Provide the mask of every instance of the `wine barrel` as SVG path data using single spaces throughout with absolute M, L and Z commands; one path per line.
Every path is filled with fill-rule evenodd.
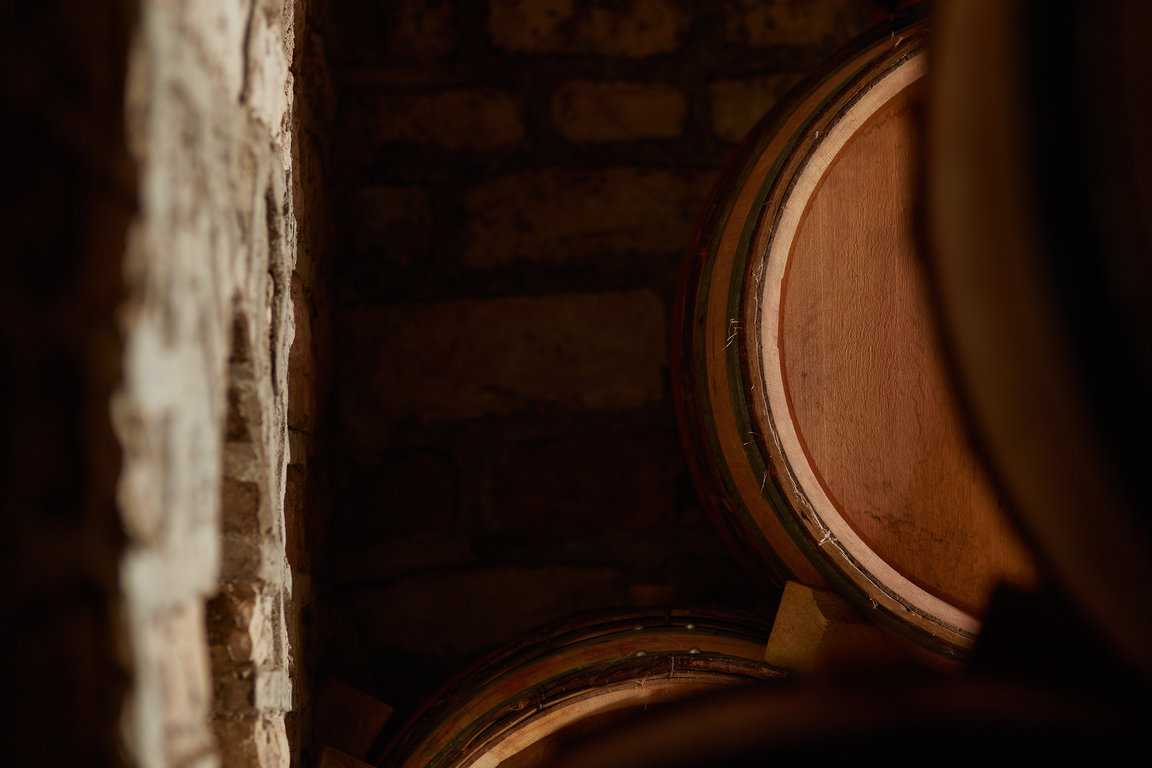
M 862 686 L 858 682 L 747 688 L 710 693 L 646 712 L 624 723 L 615 723 L 573 741 L 546 766 L 550 768 L 756 768 L 766 766 L 832 766 L 857 763 L 890 766 L 953 766 L 963 768 L 1004 759 L 1123 764 L 1141 751 L 1149 710 L 1141 701 L 1120 707 L 1117 702 L 1041 689 L 1009 681 L 957 675 L 935 680 L 902 680 L 882 686 Z
M 938 4 L 939 35 L 927 123 L 928 241 L 941 313 L 973 422 L 1029 539 L 1063 596 L 1093 625 L 1112 650 L 1149 684 L 1152 680 L 1152 499 L 1147 478 L 1152 452 L 1152 234 L 1152 158 L 1147 140 L 1152 129 L 1152 4 L 1138 0 L 1097 3 L 968 0 Z
M 786 673 L 762 662 L 770 626 L 755 616 L 709 608 L 595 613 L 557 623 L 523 637 L 473 665 L 445 687 L 407 723 L 387 749 L 380 764 L 405 768 L 437 768 L 504 765 L 510 768 L 528 768 L 551 759 L 559 742 L 646 707 L 736 685 L 787 679 Z
M 701 219 L 682 274 L 673 364 L 678 418 L 697 486 L 708 510 L 741 557 L 772 585 L 788 579 L 835 588 L 870 616 L 938 659 L 963 659 L 974 642 L 990 594 L 1003 582 L 1027 588 L 1036 580 L 1034 560 L 1008 521 L 1001 496 L 971 442 L 940 341 L 919 238 L 920 113 L 927 65 L 928 20 L 913 13 L 869 34 L 796 89 L 750 133 L 722 174 Z

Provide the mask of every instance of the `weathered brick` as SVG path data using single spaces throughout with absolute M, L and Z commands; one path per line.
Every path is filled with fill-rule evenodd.
M 600 171 L 551 170 L 527 172 L 494 179 L 469 190 L 466 203 L 471 217 L 466 234 L 465 262 L 471 267 L 488 268 L 524 261 L 562 262 L 580 257 L 646 253 L 682 252 L 688 245 L 692 228 L 713 181 L 711 172 L 619 168 Z
M 432 236 L 432 221 L 428 191 L 421 187 L 368 187 L 356 191 L 348 197 L 346 225 L 354 252 L 399 265 L 406 265 L 426 255 L 431 248 Z
M 177 6 L 182 28 L 194 46 L 198 48 L 204 63 L 214 74 L 229 99 L 240 98 L 244 74 L 244 41 L 248 27 L 249 13 L 253 0 L 204 0 L 198 3 L 182 3 Z
M 511 51 L 532 52 L 588 53 L 642 57 L 674 51 L 682 45 L 691 20 L 690 14 L 672 0 L 633 0 L 627 3 L 599 0 L 589 3 L 577 3 L 572 0 L 492 0 L 490 17 L 491 36 L 496 46 Z
M 133 596 L 134 607 L 142 613 L 166 610 L 187 600 L 214 592 L 221 565 L 221 546 L 219 526 L 206 524 L 194 530 L 187 531 L 164 542 L 163 546 L 134 549 L 127 554 L 122 565 L 122 581 L 125 591 Z
M 223 530 L 234 532 L 245 532 L 259 530 L 262 517 L 261 512 L 262 498 L 261 487 L 256 483 L 225 477 L 222 482 L 221 493 L 221 525 Z
M 200 766 L 218 764 L 208 721 L 213 695 L 202 601 L 217 590 L 221 572 L 242 558 L 253 562 L 243 570 L 255 580 L 282 579 L 284 552 L 278 516 L 289 341 L 292 333 L 287 276 L 296 255 L 295 227 L 300 210 L 284 192 L 290 175 L 286 116 L 291 108 L 290 62 L 302 15 L 299 4 L 277 0 L 205 0 L 196 3 L 148 2 L 130 28 L 92 26 L 100 60 L 117 61 L 120 72 L 101 75 L 124 93 L 118 112 L 124 115 L 125 164 L 106 151 L 112 173 L 131 178 L 135 211 L 119 260 L 118 387 L 112 407 L 124 476 L 116 501 L 132 538 L 115 572 L 123 609 L 127 711 L 123 759 L 130 764 Z M 288 670 L 283 641 L 275 640 L 270 654 L 253 638 L 253 652 L 280 666 L 261 683 L 260 698 L 283 702 Z M 248 319 L 243 327 L 253 344 L 241 360 L 230 360 L 229 327 L 234 316 Z M 235 530 L 259 529 L 259 541 L 244 541 L 239 557 L 231 549 Z M 272 629 L 283 625 L 283 601 L 263 615 Z
M 565 294 L 542 297 L 520 297 L 365 308 L 352 312 L 347 332 L 352 348 L 361 351 L 346 374 L 362 382 L 354 391 L 358 401 L 348 403 L 352 429 L 373 431 L 397 419 L 439 420 L 464 419 L 519 412 L 547 406 L 578 410 L 619 410 L 639 407 L 663 397 L 662 369 L 667 359 L 663 303 L 649 290 L 593 294 Z
M 759 46 L 789 45 L 798 46 L 818 45 L 829 49 L 845 44 L 878 19 L 876 4 L 854 0 L 778 0 L 774 2 L 759 0 L 726 0 L 725 5 L 725 37 L 730 42 Z
M 279 647 L 282 643 L 279 604 L 279 590 L 273 587 L 259 588 L 250 584 L 222 584 L 220 592 L 207 605 L 207 628 L 214 665 L 219 669 L 240 665 L 262 665 L 276 662 L 282 654 Z
M 271 582 L 278 582 L 284 571 L 284 551 L 278 538 L 268 532 L 250 534 L 226 532 L 220 537 L 222 553 L 220 564 L 220 577 L 229 581 L 263 580 Z
M 392 15 L 388 36 L 390 52 L 397 56 L 421 59 L 430 59 L 450 53 L 457 46 L 458 34 L 454 10 L 450 0 L 395 0 L 389 4 Z
M 288 768 L 291 758 L 290 749 L 287 740 L 283 714 L 271 714 L 216 719 L 213 724 L 221 750 L 221 765 L 225 768 Z
M 716 135 L 723 140 L 735 143 L 743 139 L 760 118 L 779 102 L 786 92 L 801 79 L 802 75 L 790 73 L 778 75 L 740 80 L 725 80 L 712 83 L 709 87 L 712 100 L 713 128 Z
M 234 667 L 217 672 L 214 678 L 216 712 L 224 718 L 261 713 L 282 712 L 291 707 L 291 684 L 286 670 L 267 665 L 261 666 Z
M 158 618 L 152 628 L 153 635 L 148 639 L 158 665 L 157 678 L 162 691 L 162 715 L 167 757 L 171 764 L 179 764 L 183 759 L 204 751 L 212 741 L 206 720 L 211 706 L 210 668 L 204 630 L 204 606 L 200 600 L 191 600 Z
M 403 144 L 436 145 L 451 149 L 485 149 L 514 144 L 524 136 L 524 128 L 520 114 L 521 104 L 517 96 L 495 88 L 475 88 L 442 91 L 434 94 L 387 94 L 371 99 L 367 129 L 370 141 L 380 144 L 399 143 Z
M 273 136 L 278 136 L 284 127 L 284 121 L 289 109 L 292 92 L 289 55 L 281 20 L 278 14 L 267 12 L 256 12 L 253 16 L 247 39 L 248 47 L 245 58 L 247 65 L 244 100 L 255 116 L 269 128 Z
M 553 118 L 561 133 L 568 139 L 575 142 L 604 142 L 648 138 L 669 138 L 679 135 L 683 129 L 686 107 L 685 98 L 679 90 L 670 85 L 620 82 L 596 82 L 580 80 L 566 83 L 557 90 L 552 99 L 551 106 Z
M 570 26 L 575 10 L 575 0 L 493 0 L 490 5 L 490 30 L 493 41 L 499 47 L 512 50 L 527 51 L 551 50 L 563 47 L 565 41 L 560 28 Z

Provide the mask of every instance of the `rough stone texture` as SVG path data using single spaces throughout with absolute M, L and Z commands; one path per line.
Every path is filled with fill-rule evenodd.
M 204 727 L 204 711 L 210 706 L 212 694 L 210 665 L 203 641 L 204 611 L 202 602 L 191 600 L 156 619 L 145 640 L 150 646 L 150 655 L 157 664 L 155 672 L 147 677 L 157 686 L 152 695 L 156 710 L 163 713 L 162 730 L 164 756 L 167 764 L 180 765 L 213 750 L 213 742 Z
M 554 94 L 551 105 L 553 117 L 561 133 L 572 142 L 595 142 L 618 141 L 645 138 L 669 138 L 679 135 L 683 129 L 687 103 L 679 90 L 669 85 L 619 82 L 601 83 L 581 80 L 565 83 Z
M 338 679 L 328 679 L 316 699 L 322 715 L 316 724 L 317 739 L 326 746 L 324 754 L 328 754 L 328 748 L 334 748 L 344 754 L 361 758 L 367 758 L 381 732 L 393 713 L 392 707 L 370 695 Z
M 521 120 L 519 100 L 513 95 L 494 88 L 450 90 L 424 95 L 383 94 L 372 90 L 365 98 L 371 100 L 366 109 L 370 116 L 366 119 L 368 140 L 377 144 L 387 143 L 434 144 L 454 149 L 465 148 L 491 148 L 515 143 L 524 136 L 524 128 Z
M 725 141 L 736 143 L 742 140 L 757 122 L 801 79 L 801 75 L 788 73 L 753 79 L 717 81 L 709 85 L 713 111 L 712 123 L 715 134 Z
M 457 24 L 455 10 L 450 0 L 400 0 L 389 4 L 392 15 L 388 37 L 390 53 L 397 56 L 427 59 L 445 55 L 454 49 L 458 40 Z
M 283 131 L 291 106 L 293 83 L 289 67 L 291 61 L 293 40 L 285 27 L 289 20 L 286 16 L 292 4 L 264 3 L 254 14 L 249 31 L 247 59 L 248 68 L 243 100 L 255 117 L 269 129 L 274 140 L 284 141 Z
M 245 74 L 246 60 L 244 40 L 248 32 L 253 0 L 205 0 L 195 4 L 180 4 L 177 11 L 179 27 L 191 45 L 195 47 L 200 59 L 219 84 L 226 99 L 233 101 L 240 98 Z
M 283 713 L 258 716 L 243 716 L 217 719 L 214 723 L 215 730 L 221 744 L 225 745 L 225 764 L 240 766 L 288 766 L 291 756 L 291 748 L 287 740 Z
M 496 46 L 511 51 L 589 53 L 642 57 L 676 50 L 683 42 L 690 20 L 689 14 L 675 0 L 634 0 L 626 4 L 602 0 L 580 4 L 572 0 L 493 0 L 490 7 L 490 26 L 492 39 Z
M 474 418 L 546 407 L 588 410 L 637 408 L 663 397 L 662 367 L 666 362 L 664 307 L 657 296 L 647 290 L 601 294 L 574 294 L 541 298 L 514 297 L 501 299 L 406 305 L 362 311 L 354 323 L 348 347 L 368 354 L 368 367 L 359 374 L 366 383 L 351 411 L 357 414 L 355 429 L 371 429 L 401 418 L 428 421 Z
M 687 171 L 616 168 L 600 171 L 573 171 L 564 169 L 533 171 L 499 178 L 471 189 L 466 204 L 472 216 L 467 233 L 465 261 L 469 267 L 492 267 L 522 261 L 561 262 L 572 258 L 636 252 L 680 252 L 686 247 L 696 213 L 702 206 L 712 182 L 712 174 Z
M 293 586 L 285 557 L 284 482 L 287 458 L 288 368 L 295 327 L 291 279 L 297 256 L 290 117 L 294 87 L 290 66 L 298 4 L 285 0 L 197 5 L 146 2 L 140 7 L 139 32 L 130 52 L 127 91 L 128 141 L 140 179 L 140 210 L 130 229 L 124 262 L 125 294 L 120 313 L 124 349 L 122 382 L 113 402 L 114 423 L 124 454 L 118 499 L 129 540 L 122 567 L 127 641 L 135 674 L 125 721 L 129 758 L 141 766 L 200 764 L 286 766 L 291 756 L 282 712 L 292 707 L 286 602 Z M 204 603 L 216 593 L 207 618 Z
M 780 0 L 776 2 L 763 2 L 759 0 L 725 0 L 725 24 L 726 36 L 729 41 L 756 46 L 788 45 L 792 46 L 815 45 L 831 48 L 847 43 L 851 38 L 882 18 L 874 5 L 853 0 Z

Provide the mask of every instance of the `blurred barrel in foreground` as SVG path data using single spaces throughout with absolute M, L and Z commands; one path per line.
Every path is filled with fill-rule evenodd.
M 411 768 L 503 765 L 509 768 L 527 768 L 547 762 L 562 742 L 642 709 L 720 688 L 787 679 L 785 673 L 761 662 L 770 627 L 753 616 L 710 609 L 659 610 L 598 614 L 556 624 L 523 638 L 471 667 L 445 688 L 400 733 L 385 754 L 381 765 Z
M 932 75 L 926 171 L 932 264 L 944 323 L 973 422 L 1032 545 L 1042 557 L 1062 593 L 1131 667 L 1152 681 L 1152 496 L 1147 481 L 1152 461 L 1152 115 L 1152 4 L 1138 0 L 1093 3 L 969 0 L 939 4 Z
M 894 680 L 870 686 L 821 684 L 721 692 L 652 710 L 621 724 L 613 724 L 570 745 L 547 768 L 761 768 L 765 766 L 833 766 L 852 764 L 899 766 L 954 766 L 961 768 L 1008 760 L 1121 764 L 1140 752 L 1148 708 L 1128 709 L 1000 681 L 951 676 L 932 682 Z
M 749 135 L 720 179 L 685 264 L 674 370 L 681 426 L 701 494 L 722 531 L 751 566 L 777 585 L 787 578 L 840 591 L 867 615 L 944 659 L 963 658 L 972 644 L 992 591 L 1003 582 L 1027 588 L 1036 581 L 1032 557 L 1009 525 L 999 493 L 973 448 L 937 333 L 920 235 L 921 120 L 931 29 L 923 15 L 913 15 L 872 32 L 799 87 Z

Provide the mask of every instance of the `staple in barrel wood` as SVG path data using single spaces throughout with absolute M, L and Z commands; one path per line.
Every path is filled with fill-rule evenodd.
M 732 343 L 737 337 L 742 330 L 742 325 L 737 318 L 729 319 L 729 333 L 725 343 L 725 348 L 730 347 Z

